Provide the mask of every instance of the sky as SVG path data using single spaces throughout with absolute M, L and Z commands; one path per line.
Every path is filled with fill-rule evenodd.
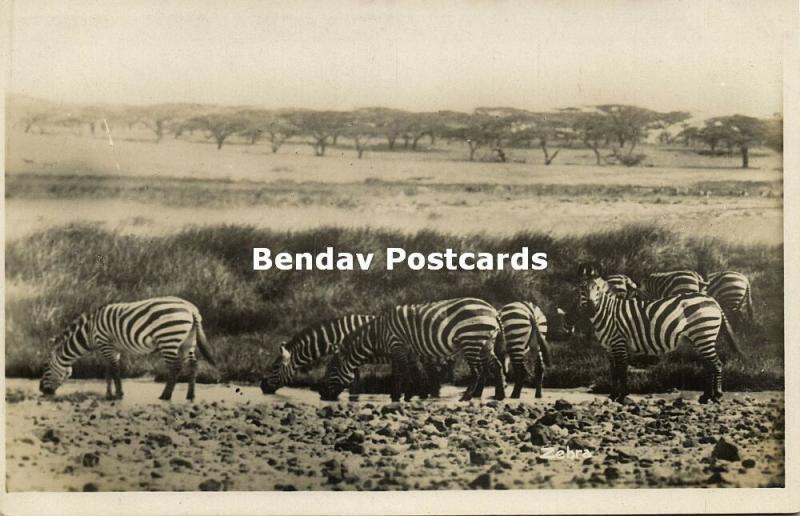
M 185 102 L 322 109 L 347 109 L 376 105 L 420 111 L 445 109 L 467 111 L 479 106 L 507 106 L 535 110 L 613 103 L 633 104 L 662 111 L 687 110 L 700 117 L 737 113 L 763 117 L 781 111 L 784 38 L 797 27 L 797 2 L 778 0 L 629 0 L 381 2 L 348 0 L 279 2 L 227 1 L 16 1 L 11 6 L 10 91 L 59 101 L 128 103 Z

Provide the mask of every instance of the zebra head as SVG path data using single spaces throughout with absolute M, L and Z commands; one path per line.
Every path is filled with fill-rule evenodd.
M 292 373 L 291 365 L 291 353 L 286 347 L 286 341 L 280 343 L 279 352 L 269 366 L 266 375 L 262 380 L 260 387 L 264 394 L 273 394 L 281 387 L 285 385 L 290 381 Z
M 598 276 L 581 279 L 577 286 L 577 304 L 579 309 L 588 312 L 594 312 L 599 304 L 602 298 L 608 291 L 608 286 L 606 282 Z
M 52 351 L 49 362 L 41 379 L 39 385 L 40 392 L 45 395 L 54 395 L 56 391 L 72 373 L 72 368 L 62 364 L 59 359 L 58 348 Z M 50 344 L 57 344 L 59 337 L 50 338 Z
M 45 395 L 53 395 L 58 388 L 72 373 L 71 363 L 77 358 L 76 351 L 87 346 L 89 339 L 88 325 L 89 319 L 86 314 L 82 314 L 68 326 L 65 331 L 49 340 L 52 349 L 49 361 L 39 385 L 40 392 Z

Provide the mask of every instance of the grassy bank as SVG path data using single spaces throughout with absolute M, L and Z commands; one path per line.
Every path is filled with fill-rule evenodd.
M 783 386 L 783 277 L 782 246 L 737 246 L 715 240 L 686 238 L 655 226 L 634 226 L 589 236 L 557 238 L 541 233 L 522 233 L 505 239 L 486 235 L 451 235 L 428 231 L 407 234 L 369 229 L 323 228 L 299 232 L 277 232 L 245 226 L 220 226 L 185 230 L 173 235 L 158 237 L 124 235 L 85 225 L 73 225 L 42 231 L 7 245 L 6 342 L 6 376 L 36 377 L 41 374 L 48 353 L 47 340 L 78 314 L 106 303 L 175 294 L 198 305 L 221 366 L 215 371 L 204 366 L 203 375 L 208 379 L 256 381 L 275 344 L 308 324 L 346 313 L 373 313 L 394 305 L 473 295 L 498 305 L 518 299 L 536 299 L 548 314 L 571 303 L 570 276 L 578 260 L 599 260 L 606 272 L 624 272 L 636 278 L 655 270 L 690 268 L 706 273 L 730 268 L 750 276 L 756 308 L 756 328 L 744 344 L 747 361 L 730 360 L 726 365 L 726 389 L 771 389 Z M 409 251 L 432 252 L 450 247 L 458 251 L 515 252 L 522 246 L 548 254 L 549 269 L 542 272 L 509 271 L 481 272 L 412 271 L 408 269 L 384 270 L 384 248 L 401 247 Z M 252 271 L 252 247 L 264 247 L 292 252 L 318 252 L 329 245 L 340 251 L 377 253 L 372 270 L 364 272 L 312 271 L 314 272 Z M 574 340 L 554 344 L 554 365 L 546 374 L 546 387 L 569 387 L 594 384 L 603 389 L 608 365 L 599 347 Z M 639 391 L 702 387 L 705 375 L 692 352 L 678 353 L 644 371 L 632 372 L 632 386 Z M 162 365 L 152 357 L 126 359 L 126 372 L 130 375 L 158 373 Z M 75 377 L 102 376 L 101 361 L 93 358 L 76 363 Z M 463 364 L 457 364 L 454 377 L 458 384 L 467 376 Z M 298 378 L 301 384 L 315 381 L 320 371 Z M 381 369 L 376 368 L 365 377 L 381 377 Z

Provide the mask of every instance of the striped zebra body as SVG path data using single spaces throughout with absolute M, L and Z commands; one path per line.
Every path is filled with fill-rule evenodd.
M 358 367 L 376 355 L 392 356 L 392 399 L 397 400 L 402 392 L 410 391 L 408 366 L 414 354 L 422 360 L 432 361 L 449 358 L 455 354 L 461 352 L 475 375 L 473 386 L 464 393 L 462 400 L 469 400 L 473 393 L 482 390 L 484 369 L 489 368 L 495 373 L 496 398 L 504 398 L 504 377 L 500 363 L 494 353 L 494 341 L 500 331 L 497 311 L 487 302 L 472 298 L 460 298 L 424 304 L 398 306 L 389 310 L 352 333 L 342 343 L 340 352 L 329 364 L 320 392 L 323 400 L 335 400 L 345 387 L 351 383 Z
M 737 344 L 723 313 L 717 302 L 711 297 L 697 293 L 682 294 L 653 301 L 645 301 L 637 299 L 621 299 L 609 293 L 607 283 L 600 277 L 590 277 L 582 280 L 579 286 L 578 305 L 590 309 L 590 317 L 601 345 L 609 352 L 611 360 L 612 399 L 621 400 L 627 395 L 627 361 L 629 353 L 658 355 L 674 350 L 681 339 L 688 339 L 712 370 L 710 383 L 700 399 L 702 403 L 718 400 L 722 395 L 722 366 L 716 350 L 716 343 L 719 332 L 722 327 L 737 350 Z
M 542 398 L 542 385 L 545 365 L 550 365 L 550 361 L 546 338 L 548 330 L 546 316 L 536 304 L 526 301 L 508 303 L 500 309 L 499 314 L 505 345 L 505 355 L 509 358 L 512 370 L 511 377 L 516 382 L 510 398 L 519 398 L 525 381 L 530 375 L 525 358 L 535 342 L 537 348 L 534 370 L 535 392 L 536 398 Z M 499 357 L 501 352 L 495 352 Z
M 194 399 L 195 382 L 197 367 L 196 346 L 210 363 L 214 364 L 202 326 L 202 318 L 197 308 L 187 301 L 176 297 L 165 297 L 148 299 L 136 302 L 108 304 L 89 314 L 82 314 L 56 339 L 56 345 L 40 384 L 40 391 L 45 394 L 53 394 L 63 381 L 71 375 L 73 362 L 91 351 L 98 351 L 108 362 L 107 375 L 107 397 L 123 398 L 120 373 L 121 352 L 142 355 L 158 352 L 169 366 L 169 378 L 160 399 L 166 400 L 170 399 L 184 362 L 188 363 L 190 371 L 187 399 Z M 111 384 L 112 376 L 115 384 L 116 396 L 112 395 Z
M 735 327 L 739 326 L 743 323 L 752 324 L 754 319 L 751 285 L 747 277 L 740 273 L 731 271 L 711 273 L 708 277 L 708 288 L 707 293 L 718 302 Z
M 262 392 L 266 394 L 272 394 L 278 389 L 290 383 L 296 372 L 314 364 L 324 357 L 338 352 L 339 345 L 346 336 L 370 320 L 375 316 L 354 314 L 326 321 L 306 328 L 297 334 L 290 341 L 281 343 L 278 354 L 269 367 L 265 376 L 261 383 Z
M 640 298 L 645 299 L 657 299 L 681 294 L 692 293 L 701 293 L 705 291 L 708 285 L 701 275 L 696 272 L 688 270 L 652 273 L 644 279 L 638 292 Z

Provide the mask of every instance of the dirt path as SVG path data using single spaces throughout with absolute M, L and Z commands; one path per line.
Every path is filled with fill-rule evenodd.
M 485 397 L 481 402 L 459 403 L 456 387 L 446 387 L 440 400 L 392 404 L 386 396 L 362 396 L 358 402 L 322 403 L 314 392 L 303 389 L 282 389 L 276 396 L 263 396 L 257 387 L 199 386 L 197 403 L 182 401 L 186 386 L 180 386 L 172 403 L 157 402 L 162 385 L 142 380 L 125 381 L 126 399 L 118 403 L 103 400 L 104 382 L 67 382 L 55 400 L 40 400 L 35 381 L 7 379 L 7 490 L 121 490 L 426 489 L 710 486 L 783 486 L 783 393 L 729 393 L 720 405 L 700 406 L 694 393 L 633 397 L 635 404 L 621 406 L 581 390 L 549 390 L 543 399 L 534 400 L 528 391 L 520 401 L 493 402 Z

